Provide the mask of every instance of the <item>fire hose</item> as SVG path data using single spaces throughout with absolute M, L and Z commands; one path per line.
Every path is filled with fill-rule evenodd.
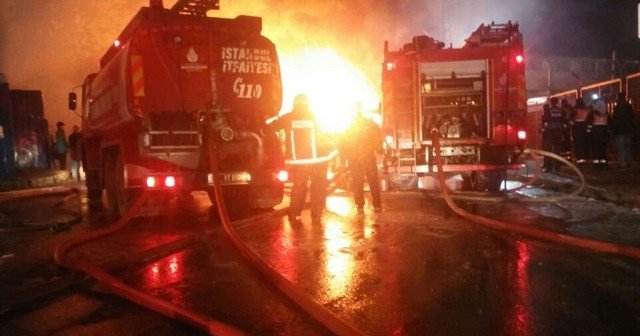
M 142 292 L 122 282 L 99 267 L 88 262 L 68 258 L 67 254 L 70 250 L 90 241 L 112 234 L 126 226 L 149 198 L 149 191 L 145 191 L 125 215 L 110 227 L 99 230 L 80 237 L 73 238 L 57 247 L 54 253 L 54 259 L 61 266 L 80 270 L 100 282 L 115 293 L 133 302 L 171 318 L 185 322 L 208 332 L 212 335 L 243 335 L 244 332 L 234 327 L 183 307 Z M 209 155 L 210 165 L 214 179 L 214 189 L 217 207 L 223 227 L 235 247 L 262 273 L 278 288 L 308 313 L 330 330 L 339 335 L 362 335 L 363 333 L 341 320 L 306 294 L 298 289 L 282 275 L 274 270 L 244 243 L 239 237 L 231 225 L 221 187 L 217 159 L 217 155 Z M 210 153 L 215 153 L 216 144 L 213 136 L 208 136 L 206 145 Z M 206 127 L 207 133 L 211 127 Z M 205 124 L 210 125 L 210 121 Z
M 527 237 L 559 244 L 600 252 L 624 256 L 637 259 L 640 259 L 640 248 L 629 246 L 620 245 L 608 242 L 573 236 L 526 226 L 518 224 L 509 223 L 471 213 L 461 208 L 454 202 L 445 182 L 445 176 L 442 168 L 443 164 L 440 152 L 439 132 L 435 129 L 432 134 L 433 143 L 435 147 L 435 157 L 438 170 L 438 179 L 445 201 L 449 208 L 461 217 L 489 228 L 497 230 L 515 233 Z M 529 150 L 533 152 L 540 152 L 538 151 Z
M 510 199 L 511 201 L 531 203 L 540 203 L 557 202 L 577 196 L 583 192 L 586 187 L 586 181 L 584 176 L 580 170 L 573 164 L 563 157 L 551 152 L 533 149 L 525 149 L 522 153 L 548 157 L 561 162 L 572 170 L 579 179 L 581 184 L 571 192 L 559 195 L 531 198 L 516 198 Z M 479 201 L 502 202 L 506 199 L 502 196 L 468 195 L 449 191 L 449 195 L 454 199 L 469 201 Z M 505 192 L 515 192 L 529 187 L 539 179 L 540 173 L 540 168 L 537 164 L 533 176 L 520 186 L 513 189 L 505 190 Z M 438 146 L 435 150 L 439 150 Z
M 243 335 L 244 333 L 236 328 L 183 307 L 142 292 L 124 283 L 97 266 L 85 261 L 67 258 L 67 253 L 72 249 L 90 241 L 110 235 L 126 226 L 149 198 L 150 191 L 145 191 L 125 215 L 118 220 L 114 225 L 82 236 L 73 238 L 58 246 L 54 253 L 54 259 L 60 266 L 75 269 L 83 272 L 95 279 L 120 296 L 144 307 L 171 318 L 185 322 L 207 331 L 213 335 Z
M 272 268 L 245 244 L 237 234 L 232 226 L 227 212 L 220 181 L 218 164 L 216 155 L 209 155 L 210 165 L 214 179 L 214 189 L 216 202 L 220 217 L 222 223 L 225 231 L 236 248 L 271 282 L 281 291 L 309 314 L 333 332 L 339 335 L 363 335 L 363 333 L 354 327 L 340 319 L 327 309 L 312 299 L 309 295 L 298 289 L 287 279 L 281 274 L 277 272 Z M 208 136 L 207 144 L 209 148 L 209 153 L 215 153 L 216 144 L 212 136 Z

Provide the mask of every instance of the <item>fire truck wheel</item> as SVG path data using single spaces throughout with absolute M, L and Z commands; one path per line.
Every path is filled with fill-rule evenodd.
M 483 173 L 479 174 L 479 177 L 477 185 L 479 191 L 499 192 L 501 188 L 503 181 L 506 178 L 504 170 L 496 170 L 494 171 L 487 171 Z
M 109 210 L 114 213 L 118 212 L 116 196 L 117 192 L 116 190 L 115 163 L 115 158 L 111 155 L 107 155 L 104 168 L 105 174 L 104 179 L 106 192 L 107 206 Z
M 116 193 L 117 209 L 120 215 L 124 216 L 141 195 L 141 191 L 134 189 L 129 189 L 125 187 L 125 175 L 124 164 L 121 155 L 117 155 L 115 162 L 115 189 Z
M 92 211 L 102 210 L 102 189 L 99 183 L 99 178 L 98 171 L 94 169 L 89 169 L 85 172 L 86 176 L 87 197 L 89 209 Z

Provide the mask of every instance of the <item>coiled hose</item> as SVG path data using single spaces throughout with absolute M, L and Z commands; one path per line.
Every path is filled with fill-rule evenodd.
M 532 227 L 502 221 L 477 215 L 469 212 L 459 207 L 453 200 L 445 182 L 445 176 L 441 166 L 443 166 L 440 151 L 439 133 L 435 129 L 432 134 L 433 142 L 435 148 L 435 157 L 438 170 L 438 179 L 445 201 L 451 210 L 461 217 L 471 221 L 493 229 L 519 234 L 527 237 L 546 241 L 563 245 L 572 246 L 594 251 L 607 253 L 624 256 L 636 259 L 640 259 L 640 248 L 615 244 L 607 242 L 572 236 L 556 232 L 548 231 Z M 568 162 L 568 161 L 554 154 L 548 156 Z M 543 153 L 539 151 L 529 150 L 533 153 L 539 153 L 547 155 L 552 153 Z M 580 172 L 579 176 L 584 180 L 583 176 Z M 575 166 L 571 165 L 577 170 L 579 171 Z M 549 202 L 546 198 L 544 201 Z

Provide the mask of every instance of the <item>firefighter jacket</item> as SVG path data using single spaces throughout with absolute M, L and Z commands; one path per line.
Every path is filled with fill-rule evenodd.
M 631 105 L 627 101 L 623 100 L 619 100 L 614 110 L 611 118 L 610 123 L 611 130 L 614 135 L 623 135 L 634 134 L 636 129 L 635 123 L 635 113 Z
M 548 110 L 543 113 L 542 120 L 543 125 L 542 130 L 543 133 L 548 132 L 559 131 L 563 131 L 567 126 L 567 120 L 564 113 L 561 109 L 556 106 L 551 106 Z
M 589 109 L 586 107 L 575 107 L 573 111 L 572 119 L 574 123 L 579 123 L 586 122 L 588 114 L 589 114 Z
M 268 126 L 268 128 L 275 131 L 280 130 L 284 130 L 285 134 L 285 145 L 286 149 L 285 153 L 286 159 L 285 163 L 291 165 L 303 165 L 327 162 L 337 155 L 337 151 L 333 150 L 333 146 L 329 140 L 321 131 L 318 126 L 317 122 L 312 113 L 305 109 L 294 109 L 293 111 L 282 116 Z
M 599 126 L 608 127 L 610 118 L 609 114 L 606 112 L 606 108 L 603 110 L 601 110 L 594 108 L 589 114 L 587 118 L 587 131 L 590 132 L 595 126 Z
M 374 155 L 376 152 L 382 154 L 383 152 L 381 131 L 379 126 L 371 120 L 363 117 L 359 116 L 345 133 L 340 147 L 347 157 Z

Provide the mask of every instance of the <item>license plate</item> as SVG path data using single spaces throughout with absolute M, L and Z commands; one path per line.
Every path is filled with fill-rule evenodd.
M 240 184 L 247 183 L 251 181 L 251 174 L 247 172 L 239 172 L 237 173 L 226 173 L 220 174 L 221 178 L 221 184 Z M 208 176 L 208 181 L 209 185 L 213 185 L 214 181 L 213 174 L 209 173 Z

